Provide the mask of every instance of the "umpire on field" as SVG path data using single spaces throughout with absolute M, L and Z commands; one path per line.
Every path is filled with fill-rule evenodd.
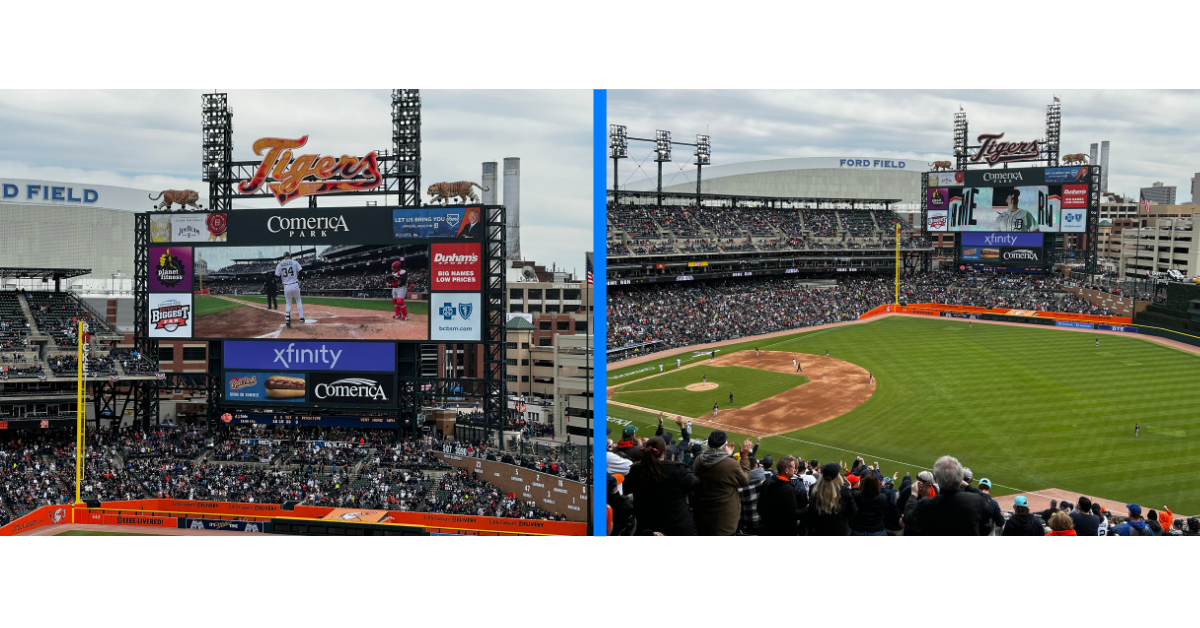
M 277 305 L 278 287 L 275 276 L 268 276 L 263 288 L 267 301 L 267 309 L 274 310 L 278 309 Z

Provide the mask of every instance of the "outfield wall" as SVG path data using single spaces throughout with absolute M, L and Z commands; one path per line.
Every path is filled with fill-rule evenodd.
M 878 315 L 891 313 L 920 315 L 937 317 L 950 316 L 964 317 L 969 316 L 981 316 L 985 314 L 1003 316 L 1005 321 L 1015 318 L 1029 318 L 1050 319 L 1056 323 L 1069 322 L 1096 325 L 1124 326 L 1132 323 L 1131 317 L 1120 317 L 1026 310 L 1019 310 L 1008 308 L 990 308 L 932 303 L 920 303 L 904 306 L 888 304 L 879 306 L 861 315 L 858 320 L 864 320 Z M 1040 324 L 1054 324 L 1040 321 L 1033 321 Z
M 332 507 L 298 505 L 292 510 L 285 510 L 280 504 L 270 504 L 164 499 L 145 499 L 107 502 L 97 508 L 89 508 L 83 505 L 66 505 L 44 506 L 0 528 L 0 536 L 11 536 L 45 526 L 71 523 L 90 525 L 137 525 L 155 527 L 185 527 L 190 520 L 245 521 L 306 526 L 306 530 L 314 526 L 343 528 L 352 524 L 321 519 L 336 509 Z M 387 511 L 386 523 L 371 524 L 366 527 L 412 533 L 430 534 L 586 536 L 586 523 L 399 511 Z

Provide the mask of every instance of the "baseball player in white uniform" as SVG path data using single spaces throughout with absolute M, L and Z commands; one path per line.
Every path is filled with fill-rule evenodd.
M 406 275 L 407 271 L 402 268 L 402 260 L 397 260 L 391 264 L 391 271 L 388 277 L 389 286 L 392 288 L 392 299 L 394 306 L 394 314 L 393 319 L 407 320 L 408 316 L 405 301 L 408 284 Z
M 291 258 L 290 252 L 284 252 L 284 258 L 277 265 L 275 275 L 281 278 L 283 285 L 283 292 L 285 300 L 285 307 L 286 325 L 291 328 L 291 306 L 293 299 L 296 304 L 300 322 L 304 324 L 304 314 L 298 278 L 302 268 L 300 264 Z

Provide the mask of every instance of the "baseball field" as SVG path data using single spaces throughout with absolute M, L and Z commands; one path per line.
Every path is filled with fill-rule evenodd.
M 689 352 L 618 367 L 608 372 L 608 421 L 615 441 L 625 423 L 640 427 L 639 436 L 653 436 L 659 410 L 670 414 L 665 426 L 675 433 L 674 414 L 695 420 L 696 437 L 704 438 L 714 428 L 724 429 L 732 439 L 763 438 L 759 455 L 797 455 L 826 462 L 864 457 L 868 463 L 879 462 L 887 475 L 930 469 L 938 456 L 952 454 L 974 471 L 974 478 L 990 478 L 998 495 L 1057 489 L 1161 509 L 1165 505 L 1179 515 L 1200 513 L 1200 355 L 1127 335 L 940 319 L 893 317 L 720 346 L 714 362 L 707 353 Z M 687 386 L 701 383 L 702 374 L 717 388 L 688 391 Z M 793 373 L 792 358 L 800 360 L 804 378 Z M 712 403 L 720 402 L 720 415 L 712 417 Z M 726 411 L 729 392 L 733 392 L 735 404 Z
M 390 299 L 302 297 L 307 323 L 301 325 L 294 303 L 292 307 L 292 328 L 285 326 L 285 301 L 282 295 L 277 298 L 278 310 L 267 310 L 265 296 L 195 295 L 195 338 L 253 338 L 415 340 L 428 339 L 428 302 L 407 301 L 408 321 L 393 320 L 393 305 Z

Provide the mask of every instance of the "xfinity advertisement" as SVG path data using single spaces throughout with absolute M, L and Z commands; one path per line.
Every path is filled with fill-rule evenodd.
M 341 342 L 235 341 L 224 342 L 225 367 L 229 369 L 246 369 L 296 371 L 370 371 L 395 372 L 395 345 L 391 343 Z
M 963 263 L 970 263 L 999 266 L 1042 267 L 1046 265 L 1044 250 L 1043 234 L 1037 233 L 964 233 L 961 238 L 960 251 L 960 258 Z

